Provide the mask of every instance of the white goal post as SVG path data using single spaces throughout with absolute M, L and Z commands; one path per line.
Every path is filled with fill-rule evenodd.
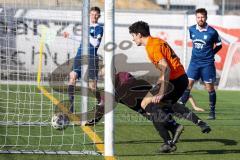
M 230 44 L 226 57 L 220 79 L 218 88 L 224 90 L 240 90 L 240 69 L 239 71 L 240 65 L 240 41 Z
M 114 75 L 114 54 L 115 50 L 113 49 L 111 50 L 105 50 L 104 54 L 105 68 L 105 80 L 104 84 L 105 94 L 105 106 L 104 127 L 104 139 L 105 149 L 104 153 L 106 157 L 113 157 L 114 155 L 114 103 L 114 99 L 115 101 L 114 94 L 114 80 L 115 76 Z M 105 17 L 104 15 L 105 23 L 105 45 L 106 45 L 110 43 L 115 43 L 114 36 L 115 35 L 114 26 L 115 21 L 114 20 L 114 4 L 115 0 L 105 0 Z

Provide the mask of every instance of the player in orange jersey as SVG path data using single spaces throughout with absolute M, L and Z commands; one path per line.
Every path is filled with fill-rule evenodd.
M 188 78 L 180 61 L 178 57 L 172 49 L 167 42 L 159 38 L 151 37 L 150 32 L 149 25 L 145 22 L 139 21 L 132 24 L 129 28 L 129 33 L 132 35 L 133 39 L 137 46 L 145 46 L 146 51 L 147 55 L 150 60 L 159 71 L 159 78 L 154 88 L 149 91 L 143 99 L 141 103 L 141 107 L 148 113 L 150 114 L 158 112 L 159 107 L 164 108 L 166 107 L 172 109 L 172 112 L 178 116 L 189 120 L 200 127 L 203 133 L 207 133 L 211 131 L 210 127 L 204 122 L 195 114 L 182 104 L 177 103 L 178 99 L 181 97 L 188 85 Z M 167 138 L 168 137 L 167 132 L 162 129 L 161 132 L 165 132 L 166 137 L 161 138 L 166 139 L 160 150 L 165 151 L 171 150 L 171 142 L 169 145 Z M 153 119 L 153 123 L 155 124 L 156 129 L 159 123 L 157 119 Z M 158 105 L 151 105 L 156 104 Z

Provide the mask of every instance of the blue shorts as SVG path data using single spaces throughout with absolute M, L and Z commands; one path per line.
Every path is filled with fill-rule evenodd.
M 187 73 L 189 79 L 197 81 L 198 80 L 201 78 L 201 80 L 205 83 L 214 83 L 216 80 L 216 72 L 215 65 L 213 64 L 208 65 L 204 66 L 201 66 L 191 63 L 190 62 Z
M 92 80 L 96 80 L 98 79 L 99 63 L 99 57 L 96 55 L 91 55 L 91 53 L 88 57 L 88 63 L 83 62 L 85 63 L 82 64 L 88 64 L 88 78 Z M 79 47 L 76 57 L 74 59 L 73 67 L 73 71 L 77 73 L 77 77 L 78 79 L 81 78 L 81 67 L 82 69 L 81 59 L 82 55 L 81 54 L 81 50 Z

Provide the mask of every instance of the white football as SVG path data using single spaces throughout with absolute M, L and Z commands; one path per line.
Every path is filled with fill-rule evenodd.
M 58 113 L 53 115 L 51 120 L 51 124 L 54 129 L 61 130 L 66 129 L 69 124 L 69 119 L 67 115 L 62 113 Z

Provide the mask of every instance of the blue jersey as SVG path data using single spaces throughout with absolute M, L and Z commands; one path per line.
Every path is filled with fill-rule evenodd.
M 89 45 L 90 45 L 89 49 L 90 53 L 89 51 L 90 56 L 95 56 L 97 55 L 97 51 L 100 45 L 101 40 L 103 35 L 103 25 L 102 25 L 98 23 L 96 24 L 90 25 L 89 30 Z M 82 43 L 80 46 L 81 49 L 82 45 Z
M 197 64 L 199 66 L 204 66 L 210 64 L 214 64 L 214 58 L 215 54 L 213 50 L 214 48 L 214 43 L 217 47 L 218 46 L 222 45 L 221 40 L 216 30 L 210 26 L 206 25 L 206 27 L 200 31 L 198 26 L 196 25 L 194 25 L 189 28 L 190 36 L 191 41 L 192 39 L 193 47 L 192 52 L 191 63 Z

